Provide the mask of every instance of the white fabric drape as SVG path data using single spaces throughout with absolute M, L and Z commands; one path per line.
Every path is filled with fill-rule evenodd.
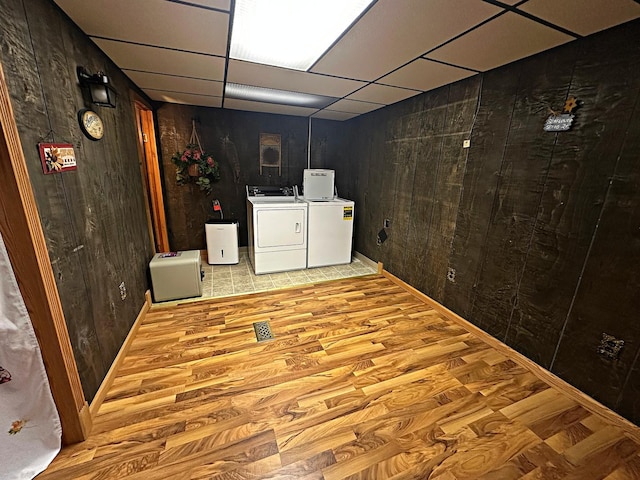
M 61 440 L 61 431 L 60 420 L 52 397 L 41 354 L 31 322 L 13 272 L 2 236 L 0 234 L 0 368 L 0 453 L 0 480 L 18 480 L 31 479 L 46 468 L 60 450 Z

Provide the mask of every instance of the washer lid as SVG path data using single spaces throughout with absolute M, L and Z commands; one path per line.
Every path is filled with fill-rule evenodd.
M 310 200 L 332 200 L 335 196 L 335 171 L 326 169 L 305 169 L 303 173 L 303 198 Z

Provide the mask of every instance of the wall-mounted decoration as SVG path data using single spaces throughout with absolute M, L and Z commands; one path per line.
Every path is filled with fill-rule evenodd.
M 81 109 L 78 113 L 78 119 L 82 132 L 91 140 L 96 141 L 102 139 L 104 132 L 104 125 L 100 116 L 91 110 L 87 109 Z
M 550 109 L 551 114 L 547 119 L 543 128 L 544 131 L 549 132 L 554 132 L 569 131 L 576 116 L 572 112 L 579 106 L 576 97 L 569 97 L 566 101 L 562 113 L 558 113 Z
M 43 172 L 47 174 L 59 173 L 65 171 L 76 170 L 77 167 L 75 154 L 72 144 L 64 143 L 38 143 Z
M 219 170 L 219 164 L 211 155 L 206 153 L 201 145 L 199 137 L 196 128 L 196 122 L 192 119 L 192 132 L 189 142 L 186 146 L 185 150 L 176 153 L 172 156 L 171 160 L 176 167 L 176 181 L 179 186 L 194 181 L 208 196 L 212 191 L 214 182 L 218 181 L 220 177 Z
M 262 175 L 263 167 L 267 167 L 278 168 L 278 175 L 281 175 L 281 134 L 272 134 L 260 133 L 260 175 Z

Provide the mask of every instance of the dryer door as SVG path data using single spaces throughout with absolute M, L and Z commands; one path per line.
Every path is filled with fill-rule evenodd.
M 304 246 L 306 240 L 305 236 L 306 224 L 306 212 L 304 208 L 293 208 L 262 209 L 257 212 L 257 226 L 255 227 L 257 234 L 257 248 L 263 248 Z

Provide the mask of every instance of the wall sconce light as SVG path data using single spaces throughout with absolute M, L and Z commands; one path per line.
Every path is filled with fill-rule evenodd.
M 77 74 L 80 85 L 89 89 L 91 100 L 95 105 L 115 108 L 117 92 L 110 86 L 108 78 L 102 71 L 95 74 L 90 74 L 83 66 L 77 66 Z

